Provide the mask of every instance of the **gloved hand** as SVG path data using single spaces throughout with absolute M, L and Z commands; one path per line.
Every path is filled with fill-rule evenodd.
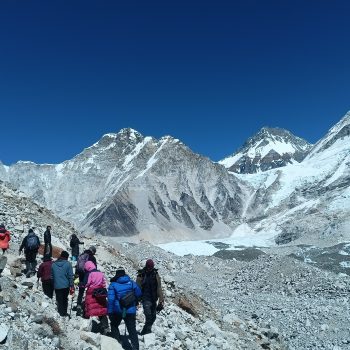
M 160 301 L 157 306 L 156 308 L 156 312 L 158 313 L 164 309 L 164 301 Z
M 70 295 L 74 295 L 75 291 L 75 288 L 74 287 L 70 287 L 70 292 L 69 290 Z
M 79 284 L 79 277 L 78 277 L 74 279 L 74 284 L 75 286 Z

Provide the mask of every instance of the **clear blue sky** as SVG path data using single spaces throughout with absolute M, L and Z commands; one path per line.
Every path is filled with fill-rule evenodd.
M 314 143 L 319 138 L 350 109 L 350 1 L 300 0 L 185 1 L 49 0 L 0 0 L 0 128 L 2 137 L 0 158 L 6 165 L 21 160 L 31 160 L 40 163 L 58 163 L 71 158 L 96 141 L 105 133 L 118 131 L 124 127 L 131 127 L 146 135 L 158 137 L 169 134 L 180 139 L 195 151 L 217 160 L 230 154 L 263 126 L 280 126 Z

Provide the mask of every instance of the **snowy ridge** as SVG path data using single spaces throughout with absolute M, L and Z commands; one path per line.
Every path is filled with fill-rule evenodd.
M 123 129 L 115 134 L 106 134 L 92 147 L 87 148 L 72 159 L 56 165 L 40 165 L 30 162 L 20 162 L 8 167 L 0 164 L 0 179 L 7 181 L 39 203 L 47 207 L 63 218 L 69 220 L 85 233 L 118 236 L 133 240 L 144 239 L 159 243 L 183 240 L 208 240 L 231 237 L 234 232 L 243 239 L 244 231 L 256 240 L 275 237 L 277 244 L 286 243 L 304 237 L 310 239 L 350 237 L 350 148 L 348 129 L 350 118 L 349 112 L 329 133 L 314 146 L 310 156 L 304 158 L 312 145 L 285 130 L 276 128 L 264 128 L 247 142 L 233 158 L 238 160 L 235 165 L 228 169 L 192 151 L 177 139 L 166 136 L 158 140 L 152 137 L 144 137 L 134 129 Z
M 243 147 L 231 156 L 230 156 L 218 162 L 231 171 L 239 173 L 253 173 L 283 166 L 296 162 L 300 162 L 305 156 L 311 147 L 311 145 L 304 140 L 295 136 L 288 131 L 280 128 L 270 128 L 264 127 L 254 136 L 247 140 Z

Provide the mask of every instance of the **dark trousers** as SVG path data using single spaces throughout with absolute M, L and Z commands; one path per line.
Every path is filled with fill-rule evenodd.
M 154 302 L 150 300 L 144 300 L 142 304 L 143 304 L 143 308 L 145 317 L 145 321 L 144 330 L 148 332 L 151 332 L 152 326 L 156 319 L 156 306 L 157 306 L 156 302 Z
M 69 288 L 65 288 L 61 289 L 55 289 L 55 293 L 56 297 L 58 311 L 61 316 L 65 316 L 67 315 L 68 303 Z
M 81 306 L 82 304 L 83 297 L 85 289 L 84 287 L 81 287 L 83 284 L 85 276 L 84 272 L 80 272 L 78 273 L 79 279 L 79 290 L 77 300 L 77 305 Z
M 2 248 L 3 255 L 7 250 L 7 248 Z
M 35 274 L 36 270 L 37 260 L 36 262 L 37 251 L 26 251 L 25 254 L 26 262 L 25 260 L 26 267 L 26 271 L 27 275 L 30 275 L 31 273 Z
M 138 336 L 136 330 L 136 314 L 126 314 L 124 320 L 129 336 L 132 347 L 133 350 L 139 350 L 139 345 Z M 120 333 L 118 327 L 123 319 L 121 314 L 118 313 L 116 314 L 109 315 L 111 330 L 112 337 L 120 341 Z
M 53 297 L 54 287 L 53 282 L 50 278 L 50 280 L 46 280 L 42 281 L 42 286 L 44 294 L 48 296 L 48 297 L 52 299 Z
M 44 256 L 47 255 L 47 256 L 52 257 L 52 244 L 50 243 L 45 243 L 44 252 Z

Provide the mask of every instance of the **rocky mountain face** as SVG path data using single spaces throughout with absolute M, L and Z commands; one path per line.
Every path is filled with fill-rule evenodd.
M 101 140 L 72 159 L 57 165 L 44 164 L 40 165 L 29 162 L 19 162 L 9 167 L 2 165 L 0 169 L 0 177 L 8 181 L 39 203 L 51 209 L 60 216 L 75 223 L 77 228 L 85 232 L 114 236 L 130 236 L 138 234 L 143 238 L 159 240 L 185 239 L 189 237 L 206 238 L 228 234 L 240 222 L 245 193 L 242 189 L 244 185 L 241 181 L 231 176 L 224 167 L 194 153 L 178 140 L 168 136 L 159 140 L 149 137 L 144 137 L 133 129 L 123 129 L 119 133 L 104 135 Z
M 72 159 L 56 165 L 48 164 L 37 165 L 31 162 L 19 162 L 11 166 L 0 165 L 0 178 L 7 181 L 43 206 L 47 207 L 64 219 L 73 222 L 76 228 L 85 233 L 127 237 L 131 239 L 146 239 L 157 243 L 173 241 L 207 239 L 235 235 L 236 230 L 242 231 L 242 227 L 247 227 L 261 237 L 267 235 L 273 238 L 272 242 L 282 244 L 301 239 L 312 241 L 321 239 L 335 241 L 349 236 L 349 151 L 349 112 L 328 134 L 312 147 L 304 141 L 281 129 L 263 129 L 259 135 L 250 139 L 242 149 L 255 156 L 259 153 L 260 160 L 269 154 L 272 146 L 282 154 L 282 150 L 290 150 L 293 155 L 285 166 L 264 171 L 260 161 L 253 168 L 260 171 L 249 174 L 231 172 L 223 166 L 193 152 L 180 141 L 169 136 L 158 139 L 143 136 L 133 129 L 124 129 L 116 134 L 108 134 Z
M 246 174 L 255 173 L 285 166 L 293 163 L 302 161 L 313 146 L 303 139 L 295 136 L 287 130 L 280 128 L 273 128 L 263 127 L 257 134 L 247 140 L 241 148 L 232 155 L 218 162 L 224 166 L 231 172 Z
M 287 166 L 283 168 L 275 169 L 259 174 L 250 175 L 244 178 L 251 184 L 252 192 L 248 208 L 245 213 L 247 222 L 260 234 L 275 232 L 275 243 L 282 244 L 300 239 L 304 243 L 308 242 L 320 244 L 331 241 L 335 243 L 349 239 L 350 215 L 350 138 L 349 130 L 350 120 L 350 112 L 345 117 L 330 130 L 328 134 L 319 141 L 311 150 L 307 157 L 300 163 Z

